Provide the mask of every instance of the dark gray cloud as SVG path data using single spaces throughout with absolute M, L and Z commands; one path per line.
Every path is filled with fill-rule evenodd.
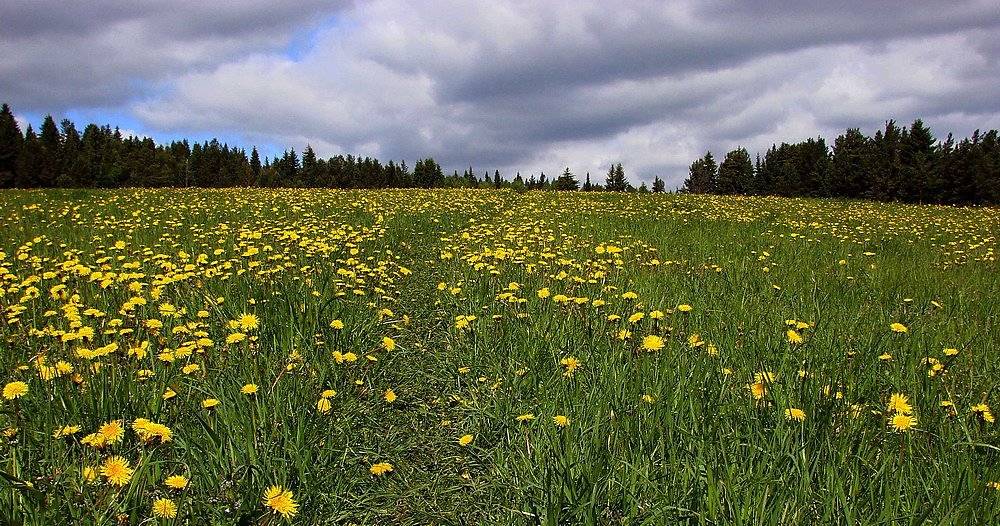
M 71 2 L 56 0 L 8 0 L 0 4 L 0 91 L 6 101 L 26 111 L 58 111 L 81 106 L 112 107 L 149 94 L 176 75 L 198 68 L 210 68 L 255 51 L 277 51 L 283 49 L 295 34 L 321 22 L 350 4 L 345 0 L 299 0 L 292 2 L 253 0 L 222 2 L 179 0 L 160 2 L 142 2 L 102 0 Z
M 552 1 L 473 2 L 380 0 L 343 7 L 341 2 L 302 2 L 295 8 L 263 1 L 245 3 L 242 9 L 195 2 L 137 8 L 99 1 L 64 12 L 20 0 L 0 6 L 0 53 L 18 42 L 35 42 L 39 48 L 0 58 L 0 91 L 32 107 L 61 103 L 64 107 L 120 104 L 153 132 L 238 134 L 248 139 L 300 148 L 309 142 L 321 155 L 350 152 L 411 161 L 431 155 L 447 168 L 555 173 L 568 166 L 578 173 L 602 174 L 610 162 L 622 161 L 636 181 L 663 175 L 671 186 L 680 183 L 690 162 L 710 148 L 720 158 L 736 145 L 763 151 L 773 142 L 800 140 L 822 134 L 830 141 L 848 126 L 872 133 L 889 118 L 905 123 L 922 116 L 937 134 L 969 135 L 975 129 L 997 127 L 1000 102 L 994 91 L 1000 80 L 1000 6 L 994 1 L 779 2 L 767 1 Z M 284 48 L 306 31 L 311 45 L 290 56 Z M 57 45 L 80 52 L 55 54 Z

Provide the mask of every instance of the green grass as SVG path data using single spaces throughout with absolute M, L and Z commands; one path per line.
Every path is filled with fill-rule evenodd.
M 291 522 L 306 524 L 996 524 L 1000 451 L 996 427 L 970 408 L 995 402 L 998 368 L 996 237 L 1000 219 L 997 209 L 926 207 L 839 201 L 697 196 L 470 191 L 240 191 L 3 192 L 0 196 L 0 278 L 0 383 L 26 381 L 30 392 L 0 407 L 0 523 L 149 524 L 155 498 L 172 498 L 179 514 L 163 524 L 279 524 L 286 520 L 264 505 L 263 494 L 273 484 L 291 490 L 299 508 Z M 114 454 L 128 460 L 135 473 L 123 488 L 83 474 Z M 904 433 L 892 430 L 887 403 L 893 392 L 907 395 L 918 424 Z M 170 442 L 145 445 L 130 427 L 137 417 L 169 426 Z M 116 419 L 127 428 L 122 441 L 99 450 L 82 439 Z M 259 328 L 242 330 L 230 324 L 245 313 L 259 317 Z M 773 373 L 758 401 L 749 388 L 759 373 Z M 802 344 L 788 342 L 789 319 L 804 323 Z M 663 336 L 666 346 L 652 353 L 641 348 L 645 335 Z M 175 473 L 191 479 L 186 490 L 169 489 L 162 482 Z M 73 373 L 42 377 L 60 359 L 73 366 Z M 316 410 L 321 392 L 335 390 L 328 413 Z M 378 462 L 391 462 L 393 471 L 376 477 L 368 469 Z M 71 437 L 52 439 L 55 428 L 80 425 Z M 80 349 L 98 350 L 115 342 L 119 349 L 91 358 Z M 785 418 L 791 407 L 805 411 L 803 423 Z M 573 357 L 582 363 L 571 375 L 561 360 Z M 88 326 L 91 339 L 64 338 Z M 253 397 L 239 391 L 248 382 L 260 386 Z M 227 344 L 228 335 L 243 331 L 248 338 Z M 358 358 L 337 364 L 334 351 Z M 207 397 L 221 401 L 214 409 L 200 406 Z M 565 428 L 552 422 L 558 414 L 571 420 Z M 144 357 L 130 351 L 148 341 Z M 464 329 L 458 316 L 476 316 Z M 138 382 L 139 369 L 156 373 Z

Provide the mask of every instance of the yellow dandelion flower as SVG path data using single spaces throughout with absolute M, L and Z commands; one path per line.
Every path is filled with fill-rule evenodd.
M 789 343 L 796 344 L 800 344 L 804 342 L 803 338 L 800 333 L 793 329 L 787 329 L 786 336 Z
M 388 403 L 392 403 L 398 398 L 392 389 L 386 389 L 386 390 L 383 397 L 386 402 Z
M 249 396 L 253 395 L 257 393 L 259 388 L 257 384 L 247 383 L 241 387 L 241 393 L 245 395 Z
M 217 399 L 209 398 L 201 401 L 201 406 L 206 409 L 215 408 L 221 402 Z
M 901 323 L 895 322 L 890 325 L 891 331 L 897 333 L 907 333 L 909 328 Z
M 785 410 L 785 418 L 788 420 L 794 420 L 799 422 L 803 422 L 806 418 L 806 413 L 802 409 L 796 408 L 790 408 Z
M 12 400 L 23 396 L 28 393 L 28 386 L 25 382 L 19 381 L 14 381 L 6 384 L 3 389 L 2 394 L 3 398 L 7 400 Z
M 128 461 L 119 456 L 112 456 L 105 460 L 100 469 L 100 474 L 105 477 L 110 484 L 121 487 L 129 483 L 132 477 L 133 471 L 130 467 Z
M 99 428 L 98 433 L 102 438 L 105 444 L 112 445 L 120 442 L 123 440 L 125 431 L 121 420 L 117 420 L 105 423 Z
M 298 510 L 298 504 L 290 490 L 286 490 L 281 486 L 271 486 L 264 492 L 263 503 L 275 513 L 282 515 L 283 518 L 289 519 L 295 516 Z
M 569 418 L 563 415 L 557 415 L 553 417 L 553 423 L 558 426 L 563 427 L 567 427 L 570 425 L 571 421 Z
M 387 351 L 391 351 L 395 350 L 396 346 L 395 341 L 391 338 L 385 335 L 382 339 L 382 347 Z
M 912 413 L 912 408 L 906 396 L 900 393 L 895 393 L 891 395 L 887 410 L 889 413 L 893 413 L 907 415 Z
M 173 489 L 182 489 L 186 488 L 189 483 L 188 479 L 181 475 L 171 475 L 165 479 L 164 484 L 166 486 Z
M 642 342 L 642 348 L 647 351 L 652 352 L 659 351 L 665 346 L 665 342 L 663 338 L 657 335 L 649 335 L 645 336 Z
M 387 462 L 380 462 L 371 466 L 369 472 L 374 475 L 380 476 L 393 471 L 393 465 Z
M 473 435 L 470 434 L 466 434 L 461 437 L 458 441 L 459 445 L 465 447 L 463 446 L 467 446 L 472 443 L 474 439 Z
M 689 312 L 693 310 L 693 306 L 686 304 L 682 304 L 677 306 L 677 310 L 681 312 Z
M 170 499 L 164 498 L 160 498 L 153 501 L 152 511 L 154 516 L 160 518 L 175 518 L 177 514 L 177 505 Z
M 532 413 L 526 413 L 520 415 L 516 417 L 516 421 L 519 422 L 525 422 L 530 421 L 535 419 L 535 415 Z
M 889 421 L 889 425 L 895 432 L 906 432 L 917 425 L 917 420 L 915 416 L 899 413 L 891 417 Z
M 320 398 L 317 402 L 316 406 L 319 413 L 324 414 L 328 413 L 332 410 L 332 405 L 329 399 L 324 397 L 325 398 Z
M 239 328 L 243 331 L 256 330 L 259 326 L 259 320 L 257 316 L 253 314 L 244 313 L 237 319 Z

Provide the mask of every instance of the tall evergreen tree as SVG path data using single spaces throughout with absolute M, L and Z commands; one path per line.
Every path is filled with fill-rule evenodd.
M 40 140 L 35 133 L 31 125 L 29 124 L 25 133 L 24 141 L 19 153 L 15 173 L 15 186 L 21 188 L 35 188 L 40 186 L 40 181 L 38 177 L 41 171 L 45 161 L 44 156 L 44 151 Z
M 628 191 L 631 186 L 626 177 L 621 163 L 620 162 L 610 166 L 606 179 L 605 190 L 610 191 L 621 192 Z
M 14 116 L 11 109 L 6 103 L 0 107 L 0 188 L 7 188 L 14 186 L 19 155 L 24 141 L 24 137 Z
M 563 191 L 575 191 L 579 189 L 579 182 L 567 166 L 563 173 L 555 180 L 555 189 Z
M 716 190 L 717 166 L 711 152 L 707 152 L 704 157 L 693 162 L 689 168 L 689 176 L 684 182 L 683 190 L 688 193 L 714 193 Z
M 652 193 L 663 193 L 665 190 L 665 182 L 658 175 L 654 177 L 654 181 L 652 187 Z
M 729 152 L 718 167 L 716 191 L 721 194 L 728 194 L 749 195 L 753 189 L 753 168 L 748 151 L 740 147 Z

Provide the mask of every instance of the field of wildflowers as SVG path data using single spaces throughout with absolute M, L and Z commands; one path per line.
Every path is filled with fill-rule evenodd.
M 997 524 L 1000 520 L 1000 440 L 992 411 L 1000 376 L 996 254 L 1000 210 L 772 198 L 451 190 L 324 191 L 240 189 L 228 190 L 3 191 L 0 203 L 0 522 L 16 524 L 926 524 Z

